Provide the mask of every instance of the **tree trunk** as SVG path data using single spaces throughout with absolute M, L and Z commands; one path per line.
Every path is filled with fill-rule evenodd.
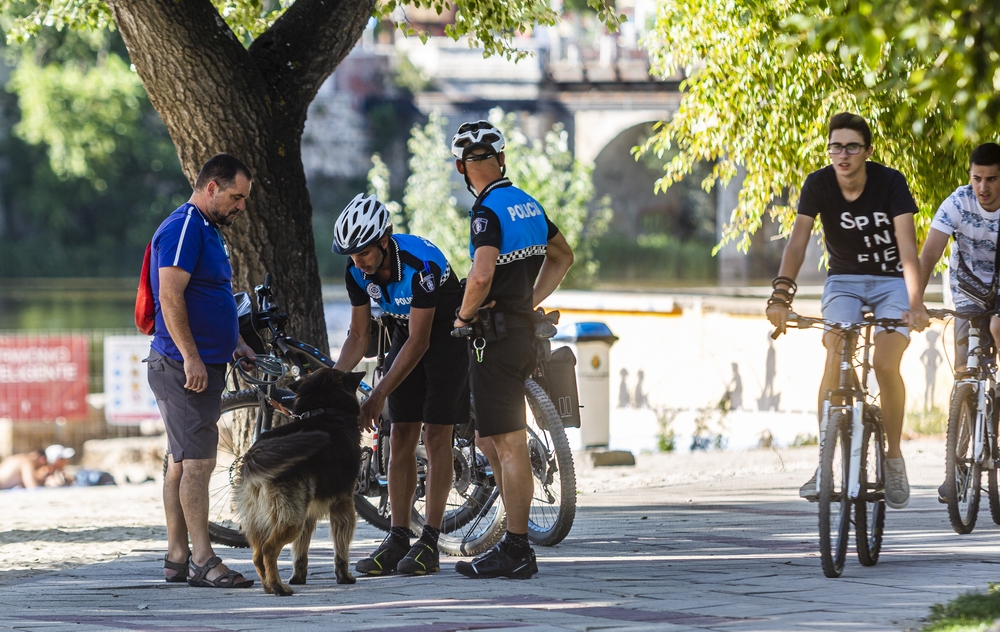
M 160 113 L 176 147 L 182 168 L 193 186 L 201 165 L 218 152 L 227 152 L 243 160 L 255 175 L 247 209 L 225 233 L 231 247 L 235 290 L 248 290 L 263 281 L 265 272 L 273 273 L 278 305 L 289 314 L 289 333 L 326 351 L 328 346 L 312 223 L 312 211 L 301 159 L 301 141 L 307 110 L 319 87 L 357 42 L 373 10 L 374 0 L 297 0 L 270 29 L 245 49 L 208 0 L 109 0 L 109 4 L 132 61 L 154 107 Z

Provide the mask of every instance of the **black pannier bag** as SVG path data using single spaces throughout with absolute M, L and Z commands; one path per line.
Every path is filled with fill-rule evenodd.
M 575 369 L 576 363 L 576 358 L 572 350 L 568 347 L 561 347 L 551 352 L 550 358 L 540 366 L 538 381 L 549 395 L 564 426 L 568 428 L 579 428 L 581 424 L 580 408 Z

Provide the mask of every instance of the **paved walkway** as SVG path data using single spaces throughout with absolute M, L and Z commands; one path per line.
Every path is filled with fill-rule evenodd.
M 332 553 L 323 528 L 314 542 L 308 584 L 286 599 L 265 595 L 258 586 L 246 591 L 199 590 L 160 581 L 162 548 L 135 550 L 115 561 L 35 576 L 0 590 L 0 629 L 37 630 L 175 629 L 200 630 L 392 630 L 396 632 L 446 632 L 462 630 L 523 630 L 527 631 L 644 630 L 916 630 L 931 605 L 1000 578 L 1000 540 L 985 499 L 974 534 L 959 537 L 950 528 L 935 491 L 942 469 L 940 441 L 907 445 L 913 495 L 909 509 L 889 513 L 883 555 L 876 567 L 861 567 L 852 551 L 842 579 L 824 579 L 817 554 L 816 507 L 794 497 L 798 485 L 806 478 L 815 450 L 641 458 L 638 468 L 595 471 L 581 466 L 580 508 L 572 534 L 562 545 L 537 550 L 540 573 L 531 580 L 468 580 L 454 573 L 448 557 L 440 574 L 429 577 L 360 578 L 353 587 L 335 584 Z M 370 553 L 381 539 L 381 533 L 361 523 L 351 555 L 353 561 Z M 235 568 L 251 570 L 249 550 L 219 550 Z M 291 568 L 287 548 L 280 565 L 286 578 Z M 686 470 L 715 471 L 713 476 L 687 477 Z

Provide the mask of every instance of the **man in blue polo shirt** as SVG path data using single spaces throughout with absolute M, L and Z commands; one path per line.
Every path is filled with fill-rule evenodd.
M 155 307 L 155 332 L 147 362 L 149 384 L 156 397 L 167 434 L 169 460 L 164 479 L 164 503 L 168 534 L 168 551 L 164 559 L 164 571 L 167 582 L 183 582 L 199 587 L 244 588 L 254 584 L 236 571 L 228 569 L 213 552 L 208 532 L 209 480 L 216 464 L 219 419 L 226 364 L 237 357 L 255 357 L 239 336 L 228 248 L 220 228 L 230 225 L 243 210 L 251 188 L 252 175 L 244 163 L 227 154 L 217 154 L 202 167 L 190 200 L 169 215 L 153 236 L 150 260 L 151 280 Z

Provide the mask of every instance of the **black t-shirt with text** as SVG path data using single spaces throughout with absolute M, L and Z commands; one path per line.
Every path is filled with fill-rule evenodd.
M 902 267 L 893 219 L 907 213 L 916 214 L 917 208 L 904 177 L 900 172 L 869 160 L 866 164 L 867 179 L 863 192 L 855 201 L 849 202 L 845 199 L 838 184 L 833 166 L 827 166 L 809 175 L 802 188 L 797 214 L 814 217 L 818 214 L 822 222 L 829 259 L 829 275 L 855 275 L 902 276 Z

